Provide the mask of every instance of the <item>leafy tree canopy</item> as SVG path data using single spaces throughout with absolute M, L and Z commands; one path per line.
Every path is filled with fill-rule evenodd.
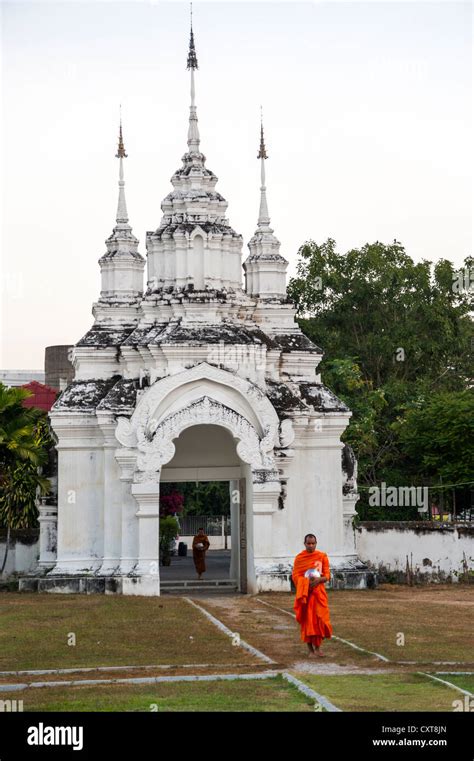
M 323 380 L 354 412 L 344 439 L 353 446 L 359 461 L 359 482 L 364 488 L 384 482 L 395 485 L 438 483 L 441 479 L 456 483 L 472 480 L 474 455 L 472 429 L 473 420 L 474 332 L 471 318 L 474 288 L 474 258 L 468 257 L 459 271 L 448 261 L 414 263 L 397 240 L 389 245 L 378 242 L 342 254 L 337 252 L 334 240 L 330 239 L 320 245 L 313 241 L 306 242 L 300 249 L 296 276 L 289 281 L 288 295 L 296 303 L 301 329 L 326 353 L 320 366 Z M 363 516 L 399 519 L 407 516 L 379 510 L 376 516 L 367 509 L 366 491 L 357 508 Z

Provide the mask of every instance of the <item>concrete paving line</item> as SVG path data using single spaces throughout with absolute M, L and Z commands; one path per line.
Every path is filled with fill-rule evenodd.
M 0 693 L 16 692 L 36 688 L 47 688 L 108 685 L 126 684 L 133 685 L 133 684 L 142 685 L 175 682 L 223 681 L 230 680 L 248 680 L 267 679 L 276 677 L 282 672 L 276 671 L 268 671 L 260 673 L 246 674 L 195 675 L 166 676 L 158 677 L 145 677 L 106 679 L 86 680 L 76 680 L 49 682 L 36 682 L 4 685 L 0 685 Z
M 147 670 L 161 670 L 198 668 L 223 668 L 248 667 L 248 664 L 229 663 L 215 664 L 201 664 L 196 664 L 146 665 L 136 666 L 113 666 L 91 667 L 83 667 L 64 669 L 27 670 L 9 671 L 0 671 L 0 677 L 7 676 L 27 676 L 82 673 L 120 671 Z
M 419 665 L 423 664 L 432 665 L 472 665 L 472 661 L 464 662 L 451 662 L 429 661 L 393 661 L 393 663 L 400 665 Z M 470 673 L 469 671 L 465 673 Z
M 286 672 L 282 672 L 282 677 L 289 682 L 297 687 L 300 692 L 311 698 L 316 702 L 323 706 L 328 712 L 342 712 L 342 710 L 333 704 L 325 697 L 317 693 L 301 681 L 292 675 Z
M 218 628 L 233 640 L 238 633 L 232 631 L 220 621 L 201 606 L 196 604 L 194 601 L 186 597 L 182 598 L 199 610 Z M 269 664 L 276 665 L 276 662 L 240 638 L 239 634 L 239 646 L 245 649 L 260 659 Z
M 355 649 L 368 654 L 372 655 L 385 662 L 391 663 L 392 661 L 386 657 L 373 651 L 370 651 L 340 637 L 333 635 L 332 639 L 339 641 Z M 296 619 L 295 614 L 280 608 L 258 598 L 257 599 L 258 602 L 286 614 L 295 619 Z
M 434 673 L 444 675 L 469 675 L 474 676 L 474 672 L 472 671 L 437 671 Z
M 473 693 L 467 690 L 465 690 L 458 686 L 446 680 L 440 678 L 428 673 L 419 671 L 421 672 L 417 672 L 417 673 L 425 676 L 431 679 L 446 685 L 470 697 L 474 697 Z

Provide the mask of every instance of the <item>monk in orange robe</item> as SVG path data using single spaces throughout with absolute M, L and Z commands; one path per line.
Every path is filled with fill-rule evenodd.
M 301 640 L 307 643 L 309 655 L 324 656 L 320 649 L 322 639 L 332 637 L 332 627 L 330 622 L 327 593 L 324 584 L 330 580 L 329 560 L 326 554 L 316 549 L 317 540 L 315 534 L 307 534 L 304 539 L 305 549 L 296 556 L 293 569 L 292 577 L 296 590 L 294 609 L 296 613 L 296 618 L 301 628 Z
M 194 536 L 192 547 L 194 564 L 198 575 L 198 579 L 200 579 L 202 574 L 206 571 L 205 554 L 209 548 L 210 544 L 209 540 L 202 527 L 198 529 L 198 534 Z

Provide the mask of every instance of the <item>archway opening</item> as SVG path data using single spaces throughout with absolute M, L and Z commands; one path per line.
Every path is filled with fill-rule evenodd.
M 175 513 L 179 526 L 179 538 L 173 545 L 173 552 L 169 558 L 169 565 L 160 565 L 160 575 L 162 586 L 173 591 L 173 581 L 179 586 L 186 582 L 198 582 L 198 569 L 194 561 L 192 543 L 201 526 L 211 545 L 204 556 L 206 569 L 201 578 L 207 588 L 225 589 L 224 584 L 231 590 L 241 589 L 241 545 L 246 546 L 246 520 L 242 520 L 238 496 L 240 483 L 247 477 L 248 467 L 239 457 L 236 450 L 236 441 L 228 430 L 218 425 L 204 424 L 187 427 L 174 442 L 175 453 L 171 461 L 162 468 L 160 482 L 160 510 L 162 515 Z

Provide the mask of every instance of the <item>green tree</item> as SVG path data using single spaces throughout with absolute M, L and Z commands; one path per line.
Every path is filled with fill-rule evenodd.
M 171 549 L 179 533 L 179 525 L 177 519 L 169 514 L 168 516 L 159 518 L 159 528 L 160 536 L 159 541 L 160 557 L 163 565 L 170 565 L 171 553 Z
M 466 483 L 472 480 L 474 459 L 474 392 L 470 389 L 462 392 L 434 394 L 418 405 L 407 408 L 403 415 L 392 425 L 402 445 L 405 456 L 405 466 L 408 472 L 435 480 L 441 477 L 445 484 Z
M 288 292 L 297 307 L 302 330 L 333 359 L 352 358 L 359 365 L 363 378 L 379 388 L 389 381 L 404 383 L 424 381 L 429 389 L 462 390 L 473 375 L 473 328 L 469 313 L 473 306 L 473 291 L 458 287 L 458 274 L 451 262 L 443 260 L 434 265 L 428 261 L 415 264 L 398 241 L 388 245 L 377 242 L 342 254 L 337 253 L 332 238 L 320 245 L 311 240 L 300 247 L 297 277 L 290 280 Z M 464 271 L 474 273 L 474 258 L 465 259 Z
M 31 395 L 27 390 L 19 388 L 8 388 L 0 384 L 0 526 L 7 526 L 6 548 L 0 572 L 3 573 L 7 561 L 11 529 L 37 526 L 37 516 L 36 497 L 49 491 L 49 481 L 41 473 L 41 467 L 48 460 L 48 451 L 52 446 L 47 419 L 43 411 L 33 408 L 24 408 L 22 402 Z
M 184 502 L 183 515 L 202 515 L 217 516 L 230 514 L 230 507 L 229 482 L 185 482 L 174 484 L 163 484 L 164 489 L 163 494 L 171 494 L 175 491 L 183 495 Z
M 468 257 L 459 273 L 446 258 L 435 265 L 428 261 L 414 263 L 397 240 L 388 246 L 378 242 L 341 254 L 336 251 L 335 241 L 329 239 L 320 245 L 310 240 L 300 248 L 297 276 L 290 281 L 288 293 L 297 306 L 300 326 L 307 336 L 326 352 L 320 367 L 323 380 L 354 412 L 343 439 L 353 446 L 359 461 L 359 481 L 362 487 L 358 511 L 366 517 L 409 517 L 400 513 L 367 510 L 367 487 L 384 481 L 392 485 L 409 485 L 408 479 L 428 478 L 420 445 L 409 456 L 407 438 L 402 438 L 400 423 L 411 409 L 422 409 L 435 394 L 456 395 L 468 389 L 474 374 L 474 332 L 471 317 L 473 289 L 468 287 L 474 276 L 474 258 Z M 455 471 L 456 448 L 444 448 L 445 464 L 449 459 Z M 429 416 L 426 416 L 426 442 L 429 438 Z M 467 437 L 467 428 L 458 428 L 461 437 Z M 456 410 L 459 404 L 453 396 L 453 405 Z
M 7 465 L 16 463 L 20 461 L 27 461 L 39 466 L 44 459 L 44 453 L 38 447 L 38 442 L 35 430 L 38 421 L 43 413 L 35 408 L 23 408 L 23 401 L 32 396 L 31 392 L 23 388 L 9 388 L 0 383 L 0 474 Z
M 359 365 L 352 359 L 335 359 L 326 363 L 326 370 L 324 374 L 324 381 L 351 409 L 353 416 L 344 439 L 357 452 L 359 470 L 364 476 L 364 482 L 372 484 L 377 483 L 379 457 L 386 457 L 391 447 L 392 442 L 388 437 L 384 449 L 379 445 L 382 434 L 381 425 L 382 412 L 388 404 L 383 389 L 374 389 L 371 381 L 363 379 Z

